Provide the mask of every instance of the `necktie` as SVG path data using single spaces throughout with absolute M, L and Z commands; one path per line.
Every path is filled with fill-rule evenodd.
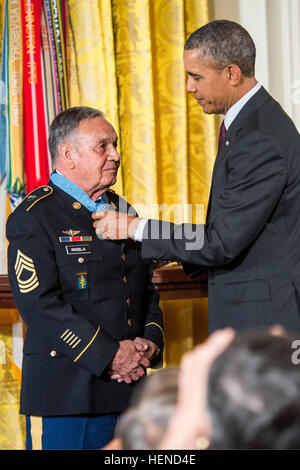
M 219 136 L 218 145 L 218 150 L 219 152 L 222 143 L 225 137 L 226 132 L 226 128 L 224 123 L 224 119 L 222 123 L 223 124 L 221 124 Z

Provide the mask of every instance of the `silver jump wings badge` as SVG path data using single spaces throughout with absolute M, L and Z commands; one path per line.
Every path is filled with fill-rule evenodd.
M 75 236 L 80 233 L 80 230 L 76 230 L 68 229 L 70 230 L 62 231 L 63 234 L 70 236 Z

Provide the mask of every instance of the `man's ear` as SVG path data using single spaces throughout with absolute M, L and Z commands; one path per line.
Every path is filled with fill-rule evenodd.
M 67 143 L 64 143 L 60 145 L 58 150 L 59 154 L 59 158 L 60 160 L 67 168 L 72 169 L 75 167 L 75 163 L 73 157 L 74 148 L 71 144 Z
M 237 86 L 241 81 L 242 77 L 242 73 L 240 69 L 237 65 L 232 64 L 226 67 L 228 75 L 228 79 L 231 85 L 233 86 Z

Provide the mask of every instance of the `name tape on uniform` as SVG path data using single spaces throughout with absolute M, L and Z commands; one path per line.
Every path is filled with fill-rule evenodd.
M 68 255 L 84 254 L 91 253 L 90 246 L 87 244 L 83 244 L 85 245 L 69 245 L 65 246 Z

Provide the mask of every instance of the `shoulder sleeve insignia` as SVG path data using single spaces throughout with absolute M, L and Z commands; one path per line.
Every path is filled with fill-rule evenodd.
M 19 288 L 21 293 L 28 293 L 32 291 L 38 287 L 39 283 L 36 271 L 33 260 L 29 257 L 25 255 L 18 249 L 17 255 L 16 262 L 14 267 Z

